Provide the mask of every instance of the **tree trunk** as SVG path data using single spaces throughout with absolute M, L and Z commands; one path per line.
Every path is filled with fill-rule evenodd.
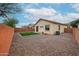
M 4 14 L 4 16 L 7 20 L 8 22 L 10 18 L 9 18 L 7 14 Z

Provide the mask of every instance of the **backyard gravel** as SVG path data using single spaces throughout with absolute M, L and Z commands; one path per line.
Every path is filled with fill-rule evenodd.
M 19 34 L 20 33 L 15 33 L 13 39 L 9 54 L 9 56 L 79 56 L 79 48 L 74 39 L 73 38 L 72 34 L 69 33 L 65 33 L 60 35 L 36 35 L 24 36 L 24 37 Z

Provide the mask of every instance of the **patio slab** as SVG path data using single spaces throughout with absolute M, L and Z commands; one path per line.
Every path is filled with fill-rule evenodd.
M 36 35 L 24 36 L 24 37 L 17 33 L 15 33 L 14 36 L 12 44 L 9 55 L 12 56 L 78 56 L 79 54 L 79 48 L 73 38 L 72 34 L 68 33 L 66 33 L 59 35 Z

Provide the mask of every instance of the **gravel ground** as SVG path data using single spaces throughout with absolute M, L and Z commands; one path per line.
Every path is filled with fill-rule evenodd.
M 12 47 L 11 45 L 9 56 L 79 56 L 79 48 L 74 40 L 72 36 L 72 34 L 67 33 L 59 35 L 36 35 L 26 36 L 22 37 L 19 33 L 15 33 L 14 36 L 12 43 Z

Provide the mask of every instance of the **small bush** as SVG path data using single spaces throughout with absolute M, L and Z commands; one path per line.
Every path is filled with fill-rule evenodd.
M 18 23 L 18 20 L 11 18 L 13 19 L 6 20 L 6 19 L 2 22 L 5 24 L 11 27 L 15 28 L 17 23 Z
M 39 33 L 29 32 L 21 32 L 20 34 L 23 36 L 34 35 Z

